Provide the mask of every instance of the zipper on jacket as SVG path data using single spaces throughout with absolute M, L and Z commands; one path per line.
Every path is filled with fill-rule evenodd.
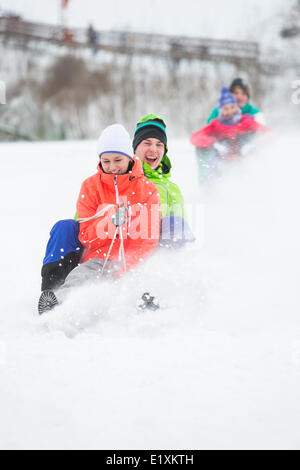
M 128 231 L 131 226 L 131 217 L 132 213 L 130 201 L 128 199 L 128 210 L 129 216 L 128 227 Z
M 114 178 L 114 182 L 116 197 L 116 202 L 118 206 L 120 203 L 119 197 L 119 193 L 117 183 L 117 176 L 116 174 Z M 128 209 L 129 217 L 129 223 L 128 227 L 132 226 L 131 225 L 131 218 L 132 212 L 131 207 L 129 199 L 127 203 L 128 206 L 127 211 Z
M 119 193 L 117 183 L 117 175 L 115 175 L 114 180 L 115 189 L 116 195 L 116 202 L 119 206 Z
M 122 261 L 122 248 L 124 251 L 124 241 L 122 231 L 122 226 L 119 226 L 118 229 L 117 237 L 120 239 L 119 254 L 119 261 Z M 116 202 L 119 207 L 120 202 L 119 197 L 119 192 L 117 184 L 117 176 L 116 174 L 114 178 L 114 182 L 116 197 Z M 126 262 L 125 253 L 124 256 L 125 270 L 126 272 Z M 131 215 L 130 217 L 130 223 L 131 221 Z
M 116 202 L 119 208 L 119 193 L 117 183 L 117 175 L 115 175 L 114 178 L 114 182 L 116 197 Z M 120 237 L 121 227 L 118 227 L 117 230 L 117 238 L 119 238 Z M 119 255 L 118 257 L 120 262 L 121 260 L 121 244 L 120 242 L 119 251 Z M 122 234 L 121 235 L 122 237 Z

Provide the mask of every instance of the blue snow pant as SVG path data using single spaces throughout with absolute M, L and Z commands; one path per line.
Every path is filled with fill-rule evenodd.
M 54 225 L 50 233 L 50 238 L 48 242 L 41 272 L 42 278 L 42 290 L 50 289 L 52 290 L 64 284 L 66 278 L 71 271 L 79 264 L 83 248 L 78 238 L 79 230 L 79 224 L 76 220 L 70 219 L 66 219 L 58 222 Z

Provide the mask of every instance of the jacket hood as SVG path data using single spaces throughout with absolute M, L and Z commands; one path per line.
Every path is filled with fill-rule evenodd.
M 171 172 L 172 166 L 171 162 L 168 156 L 166 155 L 165 155 L 162 160 L 161 165 L 162 163 L 164 167 L 165 166 L 168 170 L 166 174 L 167 174 L 168 172 L 169 176 L 171 176 Z

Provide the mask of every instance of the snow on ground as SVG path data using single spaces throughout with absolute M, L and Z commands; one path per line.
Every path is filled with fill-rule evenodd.
M 274 143 L 235 165 L 229 165 L 222 177 L 198 187 L 194 150 L 186 140 L 172 140 L 169 145 L 174 166 L 173 178 L 183 189 L 192 223 L 198 237 L 197 243 L 178 253 L 159 252 L 135 274 L 117 283 L 94 287 L 84 287 L 51 313 L 39 319 L 36 309 L 40 285 L 40 269 L 49 230 L 57 219 L 73 217 L 75 203 L 82 180 L 94 172 L 97 162 L 94 142 L 1 144 L 1 204 L 2 228 L 0 346 L 0 449 L 161 449 L 300 448 L 299 422 L 300 416 L 299 390 L 300 384 L 300 330 L 298 288 L 299 270 L 299 160 L 298 155 L 299 137 L 277 135 Z M 159 297 L 162 308 L 157 312 L 137 314 L 136 302 L 146 288 Z

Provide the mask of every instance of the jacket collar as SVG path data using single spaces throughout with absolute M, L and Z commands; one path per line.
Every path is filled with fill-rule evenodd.
M 169 178 L 171 175 L 171 170 L 172 166 L 169 157 L 165 155 L 162 160 L 162 161 L 159 166 L 155 169 L 151 168 L 149 164 L 145 162 L 141 162 L 144 171 L 144 175 L 150 180 L 158 178 L 160 179 L 163 178 Z
M 119 187 L 125 188 L 129 185 L 131 181 L 135 181 L 138 178 L 144 176 L 143 169 L 140 161 L 138 157 L 134 156 L 133 161 L 134 159 L 134 164 L 132 170 L 128 173 L 121 175 L 110 174 L 104 173 L 101 167 L 100 162 L 97 167 L 98 174 L 100 175 L 100 179 L 102 183 L 112 187 L 114 187 L 115 176 L 117 178 L 117 182 Z

